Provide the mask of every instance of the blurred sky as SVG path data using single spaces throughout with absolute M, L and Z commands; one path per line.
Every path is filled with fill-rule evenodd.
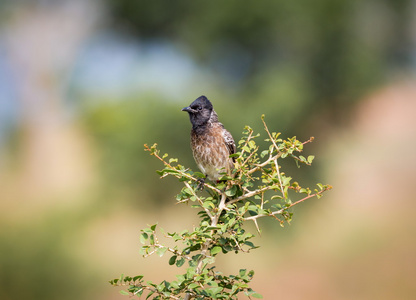
M 130 40 L 123 40 L 117 37 L 116 33 L 105 35 L 99 34 L 91 40 L 80 57 L 74 75 L 74 88 L 99 96 L 109 94 L 114 98 L 122 98 L 130 94 L 144 93 L 148 91 L 159 90 L 171 99 L 177 100 L 181 99 L 181 91 L 186 88 L 198 73 L 197 67 L 191 59 L 168 42 L 162 40 L 149 42 L 141 45 Z
M 172 278 L 179 270 L 168 266 L 166 257 L 143 259 L 138 254 L 138 232 L 147 224 L 159 223 L 161 227 L 174 232 L 190 227 L 198 221 L 192 208 L 174 205 L 174 197 L 182 186 L 173 180 L 160 181 L 154 171 L 161 166 L 143 151 L 143 144 L 159 143 L 162 150 L 196 170 L 189 147 L 190 122 L 181 109 L 203 93 L 212 101 L 221 120 L 238 141 L 245 124 L 261 130 L 260 114 L 265 113 L 270 128 L 286 136 L 295 135 L 303 139 L 315 136 L 315 142 L 304 153 L 316 155 L 315 167 L 298 169 L 289 164 L 287 172 L 307 184 L 321 182 L 333 185 L 335 189 L 319 200 L 313 200 L 296 208 L 293 224 L 282 229 L 273 222 L 263 222 L 264 234 L 255 241 L 262 247 L 249 254 L 220 260 L 220 266 L 229 274 L 242 267 L 256 270 L 253 287 L 269 299 L 415 299 L 416 234 L 414 185 L 416 166 L 414 152 L 416 141 L 416 1 L 302 1 L 230 2 L 176 3 L 110 0 L 41 1 L 0 2 L 0 213 L 0 299 L 125 299 L 106 282 L 122 274 L 142 274 L 155 281 Z

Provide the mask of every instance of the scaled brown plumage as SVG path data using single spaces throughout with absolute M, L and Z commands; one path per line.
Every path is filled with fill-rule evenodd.
M 235 143 L 231 134 L 224 128 L 223 124 L 218 121 L 218 117 L 210 101 L 205 96 L 201 96 L 194 101 L 191 105 L 182 109 L 184 111 L 188 111 L 192 125 L 191 136 L 191 147 L 195 161 L 201 171 L 212 181 L 218 180 L 223 175 L 220 173 L 230 173 L 233 167 L 233 161 L 229 156 L 235 153 L 236 149 Z

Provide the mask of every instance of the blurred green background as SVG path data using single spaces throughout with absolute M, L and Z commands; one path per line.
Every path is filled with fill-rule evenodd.
M 171 279 L 180 270 L 167 264 L 168 257 L 143 259 L 139 255 L 139 229 L 159 221 L 159 226 L 171 231 L 192 227 L 197 221 L 190 207 L 175 205 L 174 197 L 182 186 L 171 178 L 160 181 L 155 171 L 162 166 L 143 150 L 143 144 L 158 142 L 160 149 L 196 170 L 189 146 L 190 119 L 180 109 L 204 94 L 212 101 L 220 119 L 238 141 L 246 124 L 261 132 L 260 115 L 265 113 L 269 127 L 286 137 L 295 135 L 304 140 L 314 135 L 315 142 L 306 148 L 305 155 L 316 154 L 314 167 L 297 169 L 289 163 L 287 171 L 304 183 L 324 182 L 333 185 L 335 189 L 322 197 L 296 207 L 292 225 L 281 228 L 277 223 L 262 221 L 263 235 L 256 240 L 261 248 L 250 253 L 222 259 L 219 266 L 225 273 L 236 273 L 239 268 L 255 269 L 253 288 L 263 294 L 265 299 L 416 299 L 416 233 L 414 185 L 416 181 L 416 0 L 221 1 L 29 0 L 27 1 L 0 1 L 0 299 L 126 299 L 106 282 L 124 273 L 130 275 L 144 274 L 149 280 Z

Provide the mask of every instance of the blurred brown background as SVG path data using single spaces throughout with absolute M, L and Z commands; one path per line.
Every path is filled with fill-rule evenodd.
M 320 182 L 332 184 L 335 188 L 320 200 L 315 199 L 296 207 L 292 225 L 282 228 L 272 221 L 262 221 L 263 235 L 255 240 L 262 247 L 248 254 L 223 258 L 218 265 L 225 273 L 235 273 L 242 267 L 256 270 L 253 287 L 269 299 L 416 299 L 416 255 L 415 187 L 416 179 L 416 0 L 225 1 L 173 1 L 82 0 L 64 1 L 0 1 L 0 299 L 126 299 L 106 282 L 124 273 L 130 275 L 144 274 L 149 280 L 171 280 L 180 270 L 167 264 L 168 257 L 143 259 L 139 255 L 139 229 L 156 222 L 169 231 L 191 228 L 197 221 L 191 208 L 175 205 L 174 197 L 182 186 L 171 178 L 160 181 L 155 171 L 161 165 L 143 151 L 143 143 L 159 143 L 161 149 L 196 170 L 189 147 L 190 124 L 187 115 L 179 110 L 202 94 L 212 100 L 222 122 L 238 141 L 246 124 L 261 132 L 260 116 L 265 112 L 269 127 L 286 137 L 296 135 L 301 139 L 317 138 L 304 154 L 316 154 L 314 167 L 298 169 L 288 165 L 288 172 L 305 184 Z

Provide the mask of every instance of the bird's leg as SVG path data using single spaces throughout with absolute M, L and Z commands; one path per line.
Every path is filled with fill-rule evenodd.
M 199 190 L 203 190 L 204 184 L 205 184 L 206 176 L 203 178 L 199 178 L 198 181 L 199 182 L 198 185 L 197 189 Z

